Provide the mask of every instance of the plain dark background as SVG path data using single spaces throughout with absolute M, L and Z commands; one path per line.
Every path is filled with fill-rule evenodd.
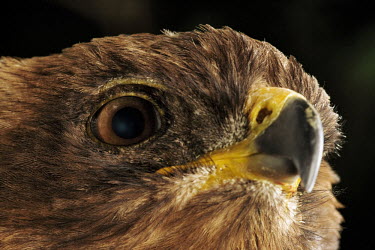
M 343 129 L 346 136 L 345 142 L 339 156 L 332 155 L 330 162 L 341 177 L 341 183 L 335 187 L 339 200 L 347 207 L 342 212 L 346 220 L 342 234 L 341 249 L 375 249 L 373 226 L 375 221 L 372 202 L 375 202 L 373 189 L 375 168 L 374 160 L 375 80 L 375 13 L 369 2 L 337 0 L 333 1 L 318 0 L 304 1 L 299 0 L 285 1 L 203 1 L 104 0 L 49 0 L 20 1 L 14 0 L 1 3 L 0 10 L 0 56 L 14 56 L 21 57 L 42 56 L 60 52 L 64 48 L 79 42 L 86 42 L 95 37 L 145 32 L 158 33 L 163 29 L 178 31 L 186 31 L 194 29 L 197 25 L 208 23 L 215 27 L 229 26 L 259 40 L 268 41 L 287 55 L 293 55 L 303 64 L 306 71 L 316 77 L 329 93 L 337 110 L 342 117 Z

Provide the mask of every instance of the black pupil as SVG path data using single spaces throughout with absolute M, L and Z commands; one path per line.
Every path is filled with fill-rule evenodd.
M 126 107 L 117 111 L 112 120 L 112 128 L 116 135 L 122 138 L 127 139 L 132 139 L 137 137 L 141 135 L 145 128 L 145 120 L 143 115 L 141 111 L 135 108 L 130 107 Z

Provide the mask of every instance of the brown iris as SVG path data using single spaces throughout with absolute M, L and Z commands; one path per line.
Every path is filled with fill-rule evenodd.
M 160 119 L 159 114 L 152 103 L 142 98 L 133 96 L 123 96 L 110 101 L 103 105 L 95 114 L 91 124 L 91 128 L 95 136 L 101 141 L 112 145 L 125 146 L 135 144 L 145 140 L 153 135 L 160 127 Z

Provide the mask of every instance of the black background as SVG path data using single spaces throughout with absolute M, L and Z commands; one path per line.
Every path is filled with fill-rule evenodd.
M 298 0 L 286 1 L 195 1 L 109 0 L 90 0 L 20 1 L 14 0 L 0 5 L 0 56 L 14 56 L 21 57 L 42 56 L 60 52 L 64 48 L 79 42 L 86 42 L 95 37 L 145 32 L 158 33 L 163 29 L 178 31 L 192 30 L 199 24 L 210 24 L 215 27 L 229 26 L 259 40 L 268 41 L 287 55 L 293 55 L 303 64 L 306 71 L 316 77 L 329 93 L 337 110 L 342 117 L 343 129 L 346 136 L 345 142 L 339 156 L 331 156 L 330 161 L 341 177 L 341 183 L 335 187 L 340 201 L 347 207 L 341 211 L 345 217 L 344 230 L 342 234 L 341 249 L 375 249 L 373 232 L 374 216 L 374 193 L 372 189 L 374 182 L 374 145 L 375 66 L 375 15 L 368 2 L 338 0 L 334 1 L 317 0 L 305 1 Z

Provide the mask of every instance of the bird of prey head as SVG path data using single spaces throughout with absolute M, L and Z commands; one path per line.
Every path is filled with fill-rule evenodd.
M 333 195 L 331 185 L 339 180 L 325 159 L 337 148 L 340 137 L 338 116 L 333 110 L 329 97 L 314 77 L 307 74 L 293 57 L 288 58 L 270 44 L 252 39 L 229 28 L 217 29 L 203 25 L 199 31 L 176 33 L 165 31 L 163 35 L 140 34 L 95 39 L 88 43 L 77 44 L 59 54 L 28 59 L 1 58 L 0 66 L 0 248 L 61 248 L 90 249 L 104 248 L 137 249 L 337 249 L 342 218 L 337 209 L 340 205 Z

